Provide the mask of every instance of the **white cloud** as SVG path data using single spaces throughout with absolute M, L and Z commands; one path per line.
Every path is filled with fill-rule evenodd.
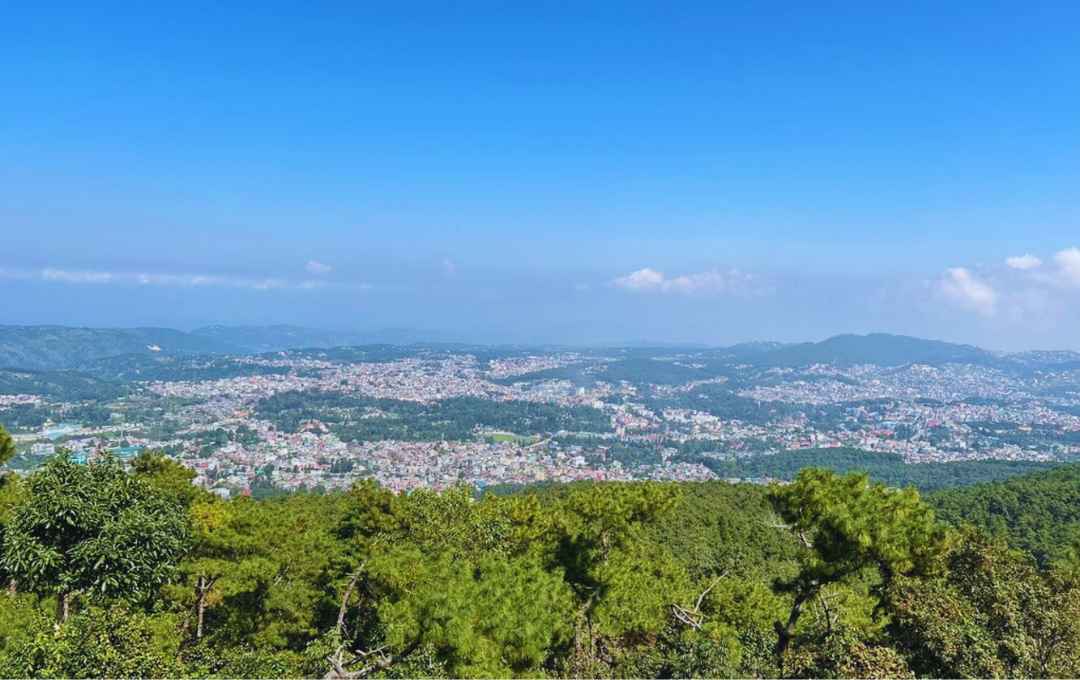
M 1058 272 L 1064 283 L 1071 286 L 1080 287 L 1080 248 L 1072 247 L 1058 252 L 1053 258 L 1058 268 Z
M 614 279 L 612 283 L 617 287 L 634 291 L 643 291 L 658 290 L 662 288 L 666 279 L 663 274 L 650 268 L 644 268 L 624 276 Z
M 129 283 L 133 282 L 143 286 L 182 287 L 221 287 L 260 290 L 296 288 L 302 287 L 302 282 L 296 283 L 274 278 L 254 279 L 239 277 L 198 274 L 175 274 L 137 273 L 135 274 L 111 274 L 113 280 L 120 283 Z
M 999 322 L 1033 330 L 1058 328 L 1080 301 L 1080 247 L 1063 248 L 1045 259 L 1030 253 L 1006 258 L 1000 267 L 975 270 L 963 267 L 949 269 L 933 284 L 936 295 L 952 304 L 975 312 L 986 317 L 993 317 Z
M 319 276 L 326 275 L 332 272 L 333 268 L 332 266 L 316 260 L 309 260 L 306 264 L 306 270 L 311 274 Z
M 138 273 L 131 276 L 136 284 L 147 286 L 178 286 L 185 287 L 226 285 L 227 280 L 221 277 L 202 275 L 186 275 L 164 274 Z
M 962 267 L 955 267 L 947 270 L 944 276 L 939 283 L 940 290 L 949 300 L 961 306 L 972 310 L 984 316 L 993 316 L 996 311 L 998 295 L 992 286 L 976 277 L 967 269 Z
M 0 278 L 30 280 L 35 279 L 51 283 L 81 285 L 127 285 L 157 287 L 181 287 L 185 288 L 214 287 L 263 291 L 278 290 L 314 290 L 327 286 L 325 281 L 312 279 L 296 281 L 277 278 L 255 278 L 201 274 L 185 274 L 138 272 L 117 272 L 94 270 L 81 270 L 47 267 L 37 271 L 25 270 L 0 269 Z M 371 287 L 364 283 L 348 287 L 365 290 Z
M 1006 260 L 1006 264 L 1009 268 L 1023 271 L 1035 269 L 1042 265 L 1041 259 L 1031 254 L 1025 254 L 1020 256 L 1008 257 Z
M 700 291 L 725 292 L 733 289 L 743 282 L 743 276 L 734 270 L 726 274 L 715 270 L 693 274 L 678 276 L 668 282 L 669 287 L 674 291 L 685 293 L 692 293 Z
M 85 271 L 77 271 L 49 268 L 41 270 L 41 278 L 48 281 L 54 281 L 68 283 L 93 284 L 109 283 L 115 280 L 115 276 L 111 273 L 107 272 Z
M 669 278 L 662 272 L 647 267 L 614 279 L 611 283 L 616 287 L 633 292 L 652 292 L 685 294 L 706 293 L 723 293 L 746 292 L 752 287 L 753 277 L 734 269 L 724 272 L 715 269 L 703 272 L 681 275 Z

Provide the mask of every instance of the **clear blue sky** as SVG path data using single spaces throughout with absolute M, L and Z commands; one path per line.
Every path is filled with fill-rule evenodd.
M 7 8 L 0 29 L 0 289 L 6 323 L 193 326 L 205 323 L 295 323 L 334 328 L 430 327 L 473 340 L 591 342 L 638 339 L 723 343 L 749 339 L 813 339 L 840 332 L 882 330 L 973 342 L 992 347 L 1080 347 L 1080 235 L 1080 3 L 737 3 L 695 2 L 451 3 L 106 3 L 25 3 Z

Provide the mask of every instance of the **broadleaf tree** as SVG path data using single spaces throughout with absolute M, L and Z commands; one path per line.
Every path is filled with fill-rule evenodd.
M 146 602 L 172 575 L 176 563 L 188 545 L 187 517 L 173 501 L 144 482 L 126 473 L 119 462 L 109 457 L 86 465 L 76 463 L 64 454 L 51 459 L 29 478 L 27 501 L 14 511 L 5 532 L 3 563 L 8 573 L 24 588 L 56 598 L 57 620 L 64 621 L 69 615 L 72 598 L 81 595 L 96 599 L 116 598 Z

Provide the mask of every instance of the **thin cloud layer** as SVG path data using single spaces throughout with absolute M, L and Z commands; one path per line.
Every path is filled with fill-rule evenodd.
M 183 274 L 140 272 L 118 272 L 95 270 L 84 270 L 48 267 L 38 270 L 25 270 L 0 268 L 0 277 L 11 280 L 40 281 L 58 284 L 81 285 L 118 285 L 191 288 L 215 287 L 262 291 L 281 290 L 313 290 L 326 287 L 327 282 L 319 280 L 292 280 L 273 277 L 259 278 L 203 274 Z M 357 288 L 366 289 L 371 287 L 360 283 Z
M 616 278 L 611 281 L 612 286 L 627 291 L 645 293 L 704 294 L 741 293 L 750 292 L 753 288 L 754 278 L 750 275 L 734 269 L 724 272 L 715 269 L 708 271 L 669 277 L 657 270 L 647 267 Z
M 991 316 L 995 314 L 998 297 L 997 293 L 991 285 L 973 275 L 968 269 L 961 267 L 956 267 L 947 270 L 944 276 L 939 283 L 940 290 L 948 300 L 962 307 L 970 309 L 985 316 Z
M 1060 315 L 1077 304 L 1077 292 L 1080 288 L 1080 247 L 1068 247 L 1044 259 L 1031 253 L 1006 258 L 1003 267 L 982 270 L 977 274 L 964 267 L 955 267 L 947 270 L 937 282 L 937 290 L 950 303 L 988 317 L 996 315 L 1004 321 L 1051 324 L 1060 319 Z
M 1080 287 L 1080 248 L 1074 247 L 1058 252 L 1054 257 L 1054 261 L 1058 268 L 1058 273 L 1063 282 L 1067 285 L 1074 287 Z
M 101 284 L 110 283 L 114 281 L 116 277 L 112 273 L 106 272 L 84 271 L 77 271 L 49 268 L 41 269 L 40 276 L 43 280 L 68 283 L 85 284 Z

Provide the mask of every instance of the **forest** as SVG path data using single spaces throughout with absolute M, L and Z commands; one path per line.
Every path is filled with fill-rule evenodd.
M 842 447 L 819 449 L 800 449 L 765 455 L 751 455 L 725 460 L 700 455 L 700 451 L 713 444 L 708 440 L 698 440 L 679 447 L 685 459 L 701 462 L 722 478 L 754 479 L 763 478 L 791 481 L 802 470 L 809 467 L 830 469 L 838 473 L 856 471 L 865 472 L 873 479 L 891 486 L 913 486 L 923 492 L 1002 480 L 1020 474 L 1046 470 L 1056 467 L 1057 463 L 1022 460 L 1007 460 L 985 459 L 942 462 L 909 463 L 899 454 L 874 452 Z
M 468 488 L 396 494 L 363 480 L 344 493 L 223 500 L 191 485 L 191 472 L 160 454 L 144 453 L 127 468 L 107 457 L 82 465 L 58 454 L 29 476 L 4 475 L 0 495 L 0 668 L 2 677 L 328 677 L 1074 677 L 1080 674 L 1080 557 L 1076 549 L 1080 467 L 1072 466 L 928 495 L 871 481 L 865 474 L 806 468 L 784 485 L 655 482 L 554 485 L 481 496 Z M 0 461 L 14 454 L 11 439 L 0 429 Z
M 477 427 L 514 432 L 540 433 L 564 430 L 575 431 L 606 432 L 611 430 L 610 418 L 596 408 L 585 406 L 566 407 L 542 403 L 518 401 L 495 401 L 474 397 L 455 397 L 428 404 L 412 401 L 323 392 L 288 391 L 262 399 L 257 406 L 258 414 L 286 432 L 297 432 L 307 421 L 316 420 L 329 424 L 331 430 L 344 441 L 372 441 L 389 439 L 403 441 L 467 440 L 473 438 Z

